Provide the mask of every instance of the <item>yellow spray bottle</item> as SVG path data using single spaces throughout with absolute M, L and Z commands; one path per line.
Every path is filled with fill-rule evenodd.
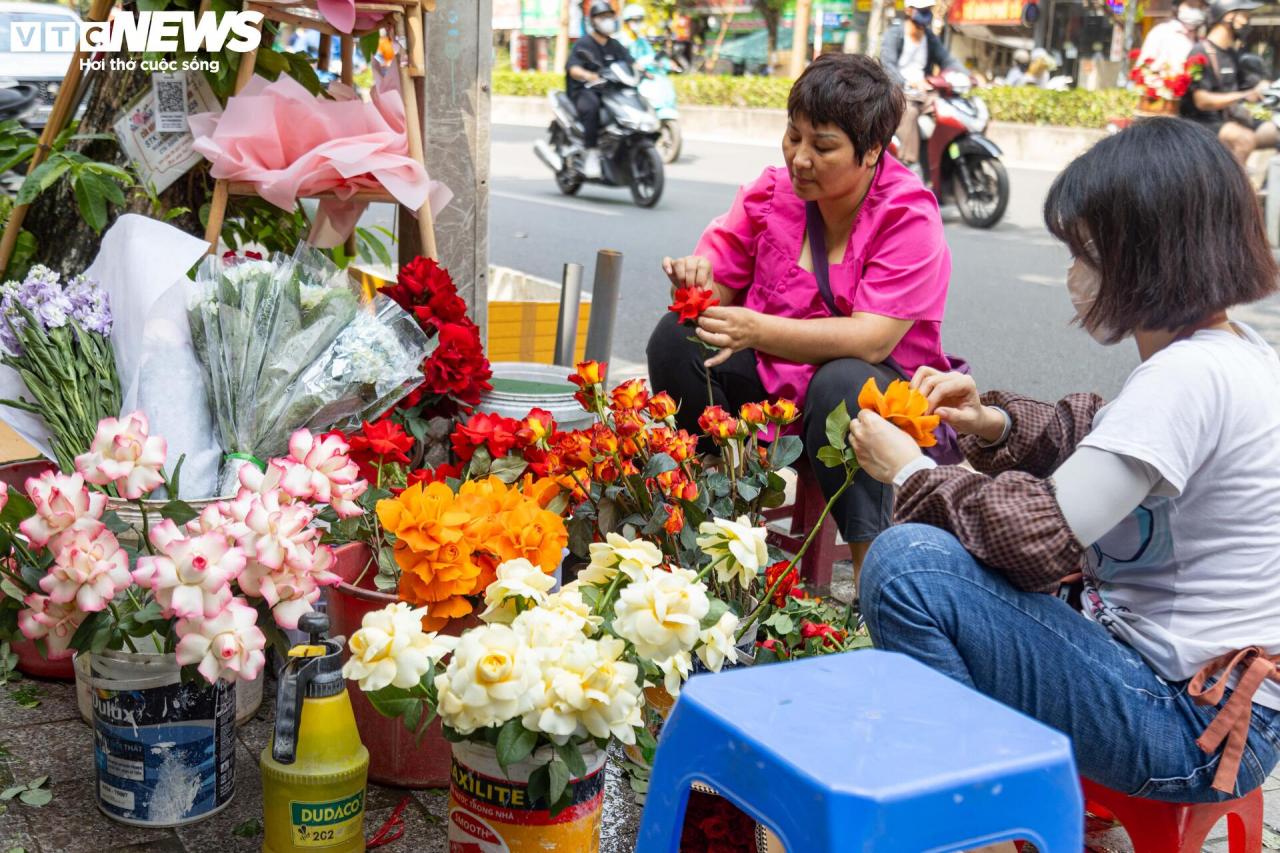
M 299 628 L 309 634 L 310 642 L 293 647 L 279 678 L 274 735 L 260 757 L 263 788 L 265 837 L 263 853 L 292 853 L 296 851 L 321 851 L 325 853 L 346 853 L 365 850 L 363 822 L 369 754 L 360 740 L 342 672 L 342 643 L 324 638 L 330 624 L 325 614 L 313 612 L 300 617 Z

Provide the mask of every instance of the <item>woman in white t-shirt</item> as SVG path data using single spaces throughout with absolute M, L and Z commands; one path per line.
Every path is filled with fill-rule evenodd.
M 1226 309 L 1276 293 L 1277 273 L 1252 188 L 1238 164 L 1207 129 L 1177 119 L 1151 119 L 1099 143 L 1057 177 L 1046 202 L 1046 223 L 1075 256 L 1066 282 L 1081 325 L 1103 345 L 1133 336 L 1142 360 L 1113 401 L 1078 393 L 1051 405 L 1000 391 L 979 396 L 971 378 L 922 369 L 913 379 L 938 415 L 957 430 L 974 469 L 934 466 L 905 434 L 865 410 L 851 427 L 851 439 L 866 472 L 898 486 L 894 526 L 873 543 L 860 577 L 863 614 L 878 647 L 902 651 L 1070 735 L 1083 776 L 1130 795 L 1182 802 L 1215 801 L 1244 794 L 1260 785 L 1280 758 L 1280 383 L 1280 358 L 1251 328 L 1227 318 Z M 1077 613 L 1064 597 L 1038 594 L 1082 573 Z
M 1207 20 L 1206 3 L 1202 0 L 1181 0 L 1176 7 L 1174 17 L 1152 28 L 1142 44 L 1139 61 L 1151 60 L 1157 68 L 1181 71 Z

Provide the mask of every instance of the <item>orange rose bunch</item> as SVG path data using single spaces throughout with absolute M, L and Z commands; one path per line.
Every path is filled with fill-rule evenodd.
M 426 605 L 428 613 L 423 622 L 425 630 L 439 630 L 450 620 L 473 612 L 472 598 L 481 594 L 495 578 L 498 564 L 523 557 L 550 575 L 559 564 L 569 536 L 561 516 L 545 508 L 546 488 L 530 478 L 521 489 L 513 488 L 494 476 L 481 480 L 463 482 L 456 494 L 444 483 L 414 484 L 397 497 L 377 502 L 377 514 L 385 530 L 395 536 L 394 557 L 401 570 L 399 591 L 401 599 L 417 607 Z
M 858 408 L 872 410 L 910 435 L 922 449 L 938 444 L 934 431 L 940 425 L 940 416 L 928 414 L 928 399 L 904 380 L 894 380 L 882 395 L 874 378 L 869 378 L 860 391 L 858 398 Z

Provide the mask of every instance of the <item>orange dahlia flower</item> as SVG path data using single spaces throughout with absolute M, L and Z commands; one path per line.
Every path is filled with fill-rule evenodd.
M 858 396 L 858 408 L 873 411 L 910 435 L 920 447 L 925 448 L 937 445 L 937 440 L 934 431 L 940 423 L 940 416 L 928 414 L 928 399 L 904 380 L 893 380 L 882 395 L 874 378 L 867 379 Z

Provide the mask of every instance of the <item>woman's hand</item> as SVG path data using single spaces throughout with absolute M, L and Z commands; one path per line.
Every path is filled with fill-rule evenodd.
M 849 441 L 857 456 L 861 468 L 878 481 L 889 484 L 903 467 L 922 455 L 922 451 L 913 439 L 905 432 L 870 410 L 862 410 L 849 424 Z
M 756 345 L 761 317 L 761 313 L 746 308 L 730 306 L 714 306 L 705 310 L 698 319 L 697 337 L 710 346 L 721 347 L 720 351 L 703 363 L 708 368 L 717 366 L 739 351 Z
M 664 257 L 662 264 L 663 270 L 671 282 L 673 288 L 686 287 L 712 288 L 713 276 L 712 266 L 709 260 L 696 254 L 681 258 Z
M 930 412 L 938 415 L 959 433 L 976 435 L 988 442 L 997 441 L 1003 433 L 1005 425 L 1005 415 L 998 410 L 983 405 L 974 379 L 968 375 L 954 372 L 944 373 L 923 365 L 911 379 L 911 386 L 917 389 L 928 399 Z

